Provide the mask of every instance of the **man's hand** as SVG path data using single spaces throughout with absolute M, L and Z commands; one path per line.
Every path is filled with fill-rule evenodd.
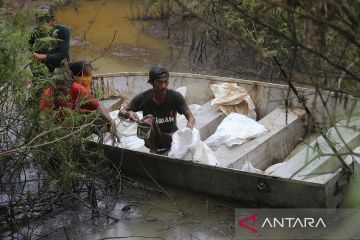
M 194 123 L 189 121 L 187 123 L 187 127 L 191 129 L 194 127 Z
M 141 122 L 143 122 L 149 125 L 149 126 L 153 126 L 155 119 L 153 115 L 151 114 L 147 114 L 147 115 L 142 118 L 144 119 L 141 119 Z
M 38 59 L 39 60 L 46 60 L 46 54 L 33 53 L 34 57 Z
M 128 111 L 124 109 L 120 109 L 118 115 L 119 118 L 124 118 L 128 119 L 132 121 L 136 121 L 136 122 L 140 121 L 140 119 L 138 115 L 134 112 L 132 111 Z
M 136 122 L 140 121 L 140 119 L 138 115 L 134 112 L 132 111 L 128 111 L 127 114 L 129 119 L 133 121 L 137 121 Z

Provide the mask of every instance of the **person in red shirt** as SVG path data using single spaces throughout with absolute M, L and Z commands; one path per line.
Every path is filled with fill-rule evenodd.
M 45 109 L 47 112 L 51 109 L 58 109 L 69 108 L 84 113 L 96 110 L 101 110 L 102 108 L 100 104 L 89 92 L 84 86 L 78 83 L 73 82 L 68 89 L 65 84 L 56 84 L 56 88 L 50 87 L 46 88 L 42 97 L 40 101 L 40 109 Z M 107 113 L 103 115 L 108 115 Z
M 68 80 L 65 75 L 59 74 L 60 70 L 56 74 L 56 80 L 53 82 L 55 83 L 53 87 L 49 87 L 45 89 L 40 101 L 39 108 L 47 111 L 53 110 L 70 109 L 80 113 L 88 113 L 94 111 L 99 111 L 101 117 L 106 123 L 110 132 L 111 132 L 111 128 L 115 129 L 115 125 L 108 112 L 86 88 L 82 85 L 72 80 Z M 58 120 L 63 121 L 65 117 L 65 112 L 60 111 L 60 115 L 58 116 Z M 67 88 L 67 82 L 69 82 L 70 86 Z

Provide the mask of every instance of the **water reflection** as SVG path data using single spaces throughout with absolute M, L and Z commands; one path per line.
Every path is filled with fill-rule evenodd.
M 58 10 L 56 14 L 57 22 L 70 26 L 72 39 L 71 56 L 72 60 L 78 60 L 87 59 L 92 60 L 96 59 L 95 66 L 97 69 L 96 73 L 121 72 L 142 71 L 146 71 L 151 64 L 166 61 L 172 53 L 171 49 L 164 40 L 152 37 L 144 33 L 143 29 L 147 26 L 148 22 L 134 21 L 130 20 L 137 11 L 138 6 L 136 1 L 126 0 L 91 1 L 87 0 L 78 0 L 75 5 L 64 7 Z M 106 50 L 112 41 L 111 47 L 107 52 Z

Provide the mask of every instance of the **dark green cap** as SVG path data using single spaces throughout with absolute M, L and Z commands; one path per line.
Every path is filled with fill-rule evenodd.
M 168 78 L 169 77 L 169 73 L 167 69 L 165 67 L 159 66 L 154 66 L 150 68 L 149 74 L 149 78 L 148 83 L 152 83 L 154 81 L 158 79 L 164 78 Z

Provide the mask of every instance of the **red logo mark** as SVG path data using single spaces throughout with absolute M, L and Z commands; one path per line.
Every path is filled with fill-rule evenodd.
M 257 214 L 252 214 L 254 215 L 251 215 L 238 221 L 238 225 L 252 232 L 252 233 L 256 233 L 259 232 L 255 229 L 247 225 L 245 225 L 245 221 L 246 222 L 250 220 L 252 220 L 252 224 L 250 225 L 255 226 L 256 224 L 257 218 Z
M 173 110 L 171 110 L 169 114 L 169 117 L 172 117 L 174 113 L 173 114 Z

